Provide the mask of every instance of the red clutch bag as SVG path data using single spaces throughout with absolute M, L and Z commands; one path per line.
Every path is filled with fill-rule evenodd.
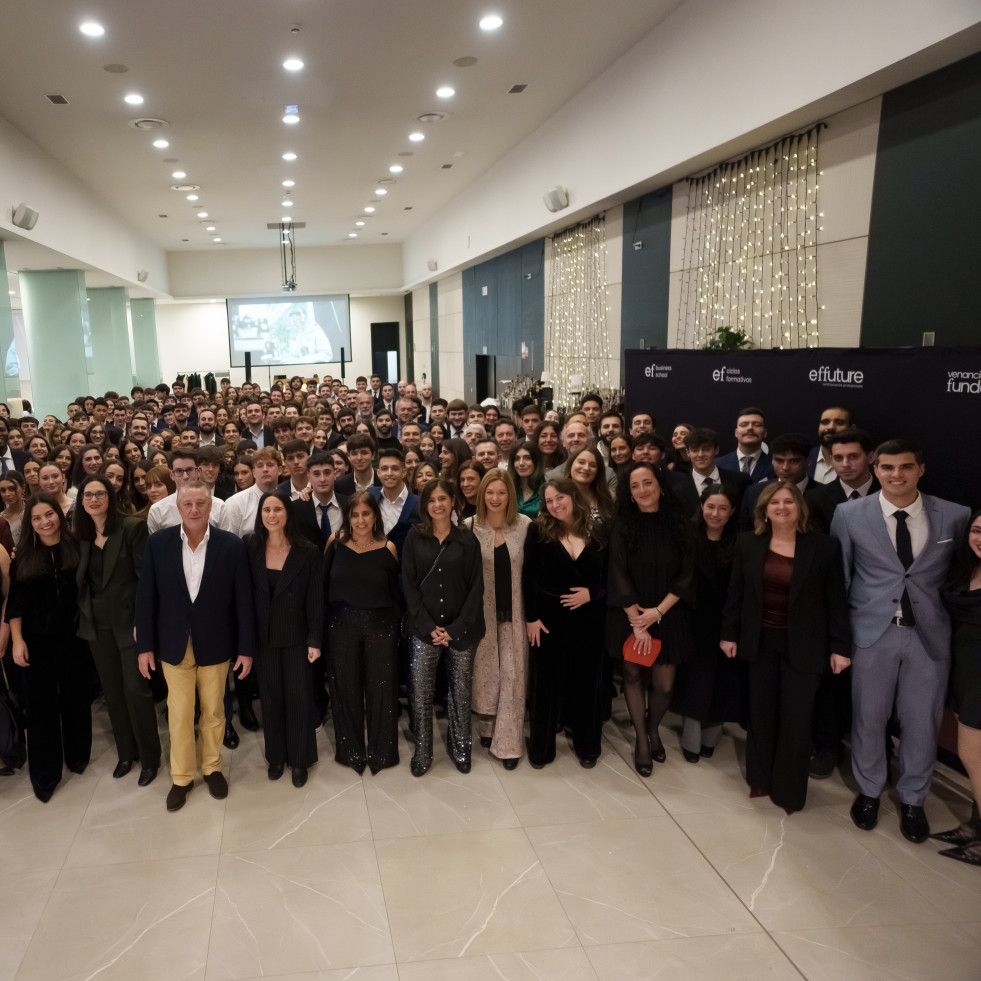
M 661 648 L 661 640 L 652 637 L 650 647 L 646 654 L 640 652 L 636 644 L 636 639 L 632 631 L 624 643 L 622 650 L 624 659 L 647 667 L 652 666 L 657 658 Z

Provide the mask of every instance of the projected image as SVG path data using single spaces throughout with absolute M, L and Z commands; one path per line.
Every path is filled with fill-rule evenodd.
M 339 360 L 342 346 L 350 354 L 350 329 L 348 296 L 336 296 L 240 299 L 228 299 L 227 304 L 231 365 L 244 366 L 244 353 L 250 352 L 252 364 L 282 365 L 327 363 Z

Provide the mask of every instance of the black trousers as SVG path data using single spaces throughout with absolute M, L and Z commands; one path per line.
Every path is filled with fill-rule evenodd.
M 850 668 L 837 675 L 829 671 L 822 676 L 815 701 L 813 723 L 813 742 L 815 751 L 837 755 L 841 752 L 843 740 L 851 728 L 851 672 Z
M 295 646 L 286 648 L 264 647 L 255 659 L 255 664 L 263 722 L 266 760 L 270 764 L 284 764 L 294 767 L 307 767 L 318 761 L 317 753 L 311 665 L 307 657 L 307 646 Z
M 29 665 L 22 669 L 27 717 L 28 762 L 32 785 L 38 791 L 52 790 L 61 780 L 63 763 L 78 773 L 89 763 L 92 739 L 91 698 L 92 661 L 87 643 L 73 636 L 56 637 L 24 631 L 24 639 L 28 649 Z
M 806 802 L 813 708 L 822 675 L 801 672 L 791 666 L 788 657 L 786 631 L 763 631 L 757 657 L 748 664 L 749 712 L 746 763 L 748 784 L 768 793 L 774 803 L 788 810 L 801 810 Z
M 160 767 L 161 748 L 153 699 L 148 681 L 139 674 L 138 655 L 134 643 L 120 648 L 113 630 L 99 629 L 95 640 L 89 643 L 106 701 L 119 761 L 139 760 L 142 767 Z
M 327 612 L 327 676 L 330 692 L 335 740 L 335 760 L 341 764 L 362 769 L 366 764 L 376 771 L 399 764 L 398 741 L 398 701 L 397 648 L 399 632 L 399 615 L 396 609 L 360 609 L 333 606 Z

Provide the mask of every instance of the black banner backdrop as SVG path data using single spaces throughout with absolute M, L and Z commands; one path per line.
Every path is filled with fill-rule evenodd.
M 981 348 L 842 349 L 819 348 L 789 351 L 771 350 L 736 352 L 664 350 L 629 350 L 625 352 L 627 412 L 650 411 L 657 417 L 657 430 L 667 436 L 675 425 L 684 421 L 718 431 L 722 454 L 736 448 L 733 433 L 739 409 L 756 405 L 765 412 L 769 438 L 788 432 L 800 432 L 816 440 L 819 416 L 826 407 L 841 406 L 851 409 L 857 424 L 879 441 L 903 436 L 921 444 L 925 449 L 926 472 L 921 486 L 925 492 L 974 507 L 981 506 Z

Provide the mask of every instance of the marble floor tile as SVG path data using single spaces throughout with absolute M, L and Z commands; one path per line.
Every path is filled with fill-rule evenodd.
M 794 962 L 808 981 L 927 981 L 932 978 L 947 981 L 976 981 L 981 975 L 981 948 L 951 924 L 915 924 L 785 932 L 774 933 L 774 939 Z
M 774 806 L 768 811 L 755 814 L 729 814 L 722 824 L 715 815 L 680 815 L 679 825 L 767 930 L 783 930 L 943 921 L 943 914 L 865 847 L 865 834 L 845 827 L 826 809 L 808 810 L 789 816 Z
M 169 981 L 204 978 L 214 900 L 217 856 L 194 857 L 63 870 L 56 883 L 18 973 L 18 981 L 76 981 L 97 977 L 101 981 Z
M 278 975 L 272 978 L 268 975 L 245 979 L 241 981 L 400 981 L 398 967 L 394 964 L 368 966 L 320 971 Z
M 207 975 L 208 981 L 215 981 L 391 963 L 395 962 L 374 850 L 370 843 L 350 842 L 344 844 L 312 846 L 223 854 L 220 861 Z
M 375 842 L 397 958 L 400 962 L 556 948 L 577 944 L 575 933 L 523 829 L 504 829 L 415 838 L 393 838 Z
M 478 752 L 474 752 L 472 770 L 468 775 L 459 773 L 451 761 L 438 749 L 431 771 L 419 778 L 414 777 L 406 764 L 384 770 L 372 777 L 364 776 L 364 791 L 374 839 L 455 833 L 459 832 L 520 827 L 520 822 L 503 787 L 497 771 L 506 776 L 513 776 Z
M 957 925 L 966 935 L 973 939 L 976 944 L 981 948 L 981 922 L 972 922 L 968 923 L 961 923 Z
M 508 981 L 596 981 L 596 975 L 582 947 L 571 947 L 558 949 L 491 954 L 399 964 L 399 981 Z
M 662 817 L 531 828 L 526 831 L 583 945 L 757 931 L 760 926 L 669 817 Z
M 14 978 L 22 959 L 45 908 L 59 873 L 55 870 L 0 876 L 0 895 L 3 899 L 3 912 L 0 916 L 0 978 Z
M 759 933 L 650 941 L 586 947 L 586 952 L 600 981 L 717 981 L 723 977 L 726 981 L 799 981 L 800 973 L 767 934 Z
M 236 769 L 234 788 L 226 803 L 221 851 L 230 852 L 330 844 L 367 839 L 371 833 L 362 780 L 354 771 L 329 762 L 311 767 L 307 785 L 300 789 L 293 787 L 288 767 L 279 781 L 271 782 L 264 768 L 248 767 Z

